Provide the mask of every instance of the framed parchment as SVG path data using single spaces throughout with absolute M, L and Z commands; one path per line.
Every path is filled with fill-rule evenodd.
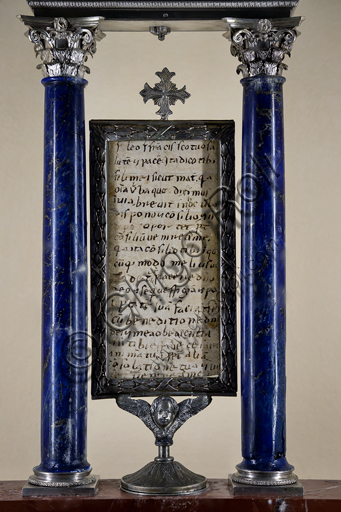
M 90 121 L 91 286 L 91 310 L 93 349 L 92 398 L 116 397 L 124 392 L 132 396 L 155 396 L 160 394 L 185 395 L 203 393 L 234 396 L 236 392 L 236 309 L 234 175 L 234 123 L 230 121 Z

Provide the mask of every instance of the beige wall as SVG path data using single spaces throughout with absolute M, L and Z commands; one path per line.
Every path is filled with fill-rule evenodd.
M 300 478 L 341 478 L 340 408 L 341 362 L 340 316 L 340 253 L 341 178 L 340 171 L 340 40 L 341 0 L 302 0 L 296 14 L 307 16 L 286 73 L 285 100 L 287 191 L 287 428 L 288 460 L 295 465 Z M 1 308 L 0 368 L 1 390 L 0 448 L 0 479 L 25 479 L 39 462 L 40 392 L 41 233 L 42 221 L 43 90 L 32 44 L 24 37 L 25 27 L 15 18 L 15 14 L 31 14 L 24 0 L 0 0 L 1 74 L 1 185 L 0 189 L 1 221 Z M 162 43 L 148 33 L 111 33 L 98 45 L 98 52 L 90 63 L 91 73 L 86 91 L 86 118 L 131 119 L 154 118 L 155 106 L 150 103 L 144 105 L 138 93 L 146 81 L 153 85 L 157 80 L 154 74 L 165 66 L 176 72 L 175 83 L 179 86 L 185 84 L 192 95 L 185 105 L 179 104 L 174 107 L 174 119 L 234 119 L 236 123 L 236 172 L 240 174 L 242 89 L 235 71 L 238 62 L 230 55 L 228 42 L 218 33 L 173 33 Z M 191 469 L 210 477 L 226 478 L 240 460 L 240 397 L 234 399 L 214 398 L 211 406 L 184 426 L 176 435 L 173 454 Z M 89 402 L 88 456 L 94 470 L 104 478 L 117 478 L 140 467 L 155 456 L 152 435 L 138 419 L 120 410 L 112 400 Z

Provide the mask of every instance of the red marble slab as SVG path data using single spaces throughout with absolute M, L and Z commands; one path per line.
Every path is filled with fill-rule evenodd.
M 275 497 L 250 496 L 244 497 L 232 496 L 229 490 L 227 480 L 209 479 L 210 488 L 204 493 L 194 496 L 164 497 L 154 497 L 138 496 L 122 492 L 119 487 L 119 480 L 104 480 L 100 481 L 98 494 L 94 497 L 21 497 L 21 490 L 25 481 L 6 481 L 0 482 L 0 512 L 52 512 L 56 511 L 91 512 L 248 512 L 341 512 L 341 480 L 302 480 L 305 492 L 302 497 Z

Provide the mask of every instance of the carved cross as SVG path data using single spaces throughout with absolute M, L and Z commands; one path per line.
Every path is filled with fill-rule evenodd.
M 155 104 L 161 108 L 155 114 L 160 115 L 162 120 L 167 120 L 169 116 L 173 113 L 170 109 L 170 105 L 174 105 L 177 100 L 180 100 L 184 104 L 186 99 L 190 97 L 190 94 L 186 90 L 186 85 L 181 89 L 177 89 L 176 85 L 171 82 L 171 78 L 176 75 L 174 72 L 170 72 L 166 67 L 160 72 L 154 73 L 162 80 L 152 88 L 145 82 L 144 88 L 140 93 L 145 104 L 151 98 Z

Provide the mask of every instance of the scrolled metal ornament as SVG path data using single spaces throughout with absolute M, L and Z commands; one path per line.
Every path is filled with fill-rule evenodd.
M 55 18 L 50 20 L 38 20 L 37 23 L 33 17 L 20 16 L 20 18 L 25 24 L 31 26 L 25 35 L 34 45 L 35 54 L 40 57 L 43 62 L 37 66 L 37 69 L 41 69 L 44 77 L 83 77 L 85 73 L 90 73 L 90 69 L 84 64 L 89 56 L 93 56 L 97 48 L 97 42 L 106 36 L 100 31 L 99 26 L 100 18 L 68 20 L 64 18 Z M 83 20 L 85 26 L 80 26 Z
M 237 73 L 242 73 L 244 78 L 258 76 L 274 76 L 282 75 L 283 70 L 289 69 L 283 61 L 287 54 L 290 58 L 293 45 L 300 33 L 294 27 L 299 25 L 304 18 L 290 18 L 288 22 L 288 26 L 285 26 L 285 19 L 277 20 L 259 19 L 261 20 L 238 20 L 226 18 L 229 27 L 229 31 L 223 35 L 231 42 L 231 54 L 237 57 L 241 63 L 237 68 Z

